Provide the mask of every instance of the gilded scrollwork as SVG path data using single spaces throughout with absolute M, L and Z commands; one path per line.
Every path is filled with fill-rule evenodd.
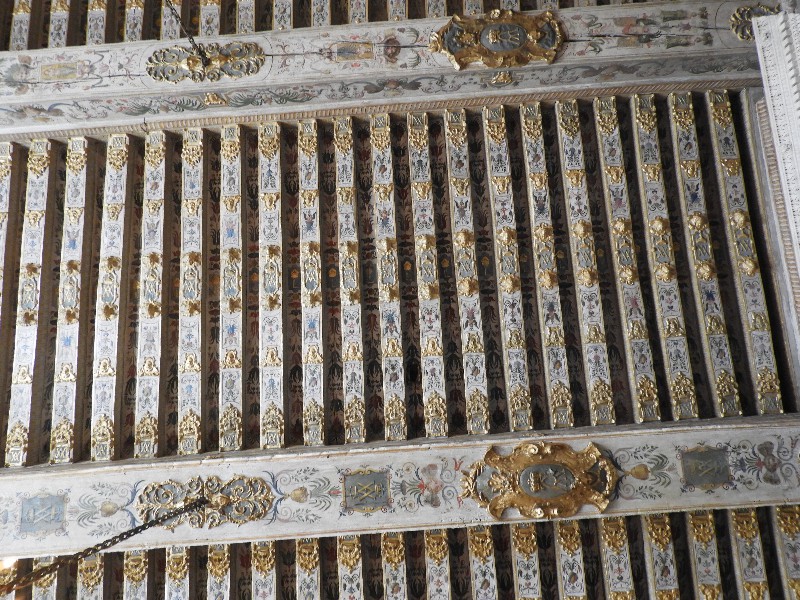
M 382 557 L 384 562 L 396 569 L 405 561 L 405 547 L 402 533 L 383 533 L 381 540 Z
M 766 6 L 759 3 L 754 6 L 742 6 L 735 9 L 731 15 L 730 20 L 730 27 L 732 32 L 742 41 L 754 41 L 753 25 L 752 20 L 756 17 L 767 16 L 777 14 L 781 9 L 780 4 L 774 7 Z
M 124 553 L 124 560 L 123 573 L 125 580 L 134 585 L 140 584 L 145 578 L 147 574 L 148 560 L 147 551 L 132 551 Z
M 468 543 L 470 555 L 484 564 L 494 553 L 494 547 L 490 528 L 483 526 L 468 528 Z
M 350 572 L 352 572 L 361 564 L 361 546 L 359 536 L 344 536 L 338 538 L 337 553 L 337 559 L 339 564 Z
M 147 72 L 154 80 L 175 83 L 188 79 L 196 83 L 204 81 L 217 81 L 224 77 L 237 78 L 256 74 L 264 64 L 266 58 L 262 49 L 257 43 L 234 41 L 223 45 L 218 43 L 204 43 L 202 47 L 207 61 L 189 46 L 175 45 L 171 47 L 156 50 L 147 61 L 146 68 Z
M 577 554 L 581 547 L 580 527 L 578 521 L 564 521 L 556 524 L 556 532 L 559 544 L 568 553 L 573 555 Z
M 425 541 L 425 550 L 426 558 L 437 565 L 441 564 L 446 560 L 449 551 L 447 539 L 447 534 L 446 530 L 437 529 L 425 531 L 424 537 Z
M 464 496 L 473 499 L 488 510 L 496 518 L 500 519 L 507 508 L 516 508 L 523 517 L 540 518 L 571 517 L 584 505 L 592 504 L 602 512 L 607 506 L 617 480 L 617 473 L 610 460 L 604 457 L 596 445 L 590 444 L 582 451 L 577 452 L 567 445 L 542 442 L 527 442 L 519 445 L 508 455 L 504 456 L 493 449 L 488 450 L 483 460 L 473 464 L 464 474 L 463 486 Z
M 531 523 L 525 524 L 516 524 L 512 525 L 511 532 L 514 550 L 526 559 L 530 558 L 537 552 L 538 546 L 536 534 L 536 529 L 535 525 Z
M 274 542 L 262 542 L 254 543 L 252 547 L 251 559 L 253 566 L 257 573 L 263 576 L 267 576 L 275 567 L 275 547 Z
M 82 586 L 86 591 L 91 591 L 97 588 L 102 581 L 103 575 L 103 555 L 99 554 L 91 557 L 80 560 L 78 566 L 78 574 Z

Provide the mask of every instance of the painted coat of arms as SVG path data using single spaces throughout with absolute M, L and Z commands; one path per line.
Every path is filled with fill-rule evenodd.
M 607 506 L 617 481 L 617 473 L 610 459 L 603 456 L 597 446 L 590 443 L 584 450 L 577 452 L 567 445 L 542 442 L 529 442 L 518 445 L 510 454 L 505 456 L 490 448 L 482 460 L 473 464 L 469 471 L 465 471 L 463 480 L 464 496 L 472 498 L 487 509 L 496 518 L 500 519 L 507 508 L 516 508 L 522 516 L 530 518 L 550 518 L 574 516 L 585 504 L 592 504 L 602 512 Z
M 463 18 L 456 15 L 440 30 L 432 34 L 429 45 L 431 51 L 445 53 L 457 70 L 471 63 L 479 61 L 489 67 L 509 67 L 526 65 L 532 60 L 541 60 L 552 63 L 564 39 L 559 21 L 549 11 L 538 15 L 529 15 L 507 10 L 492 10 L 484 18 Z

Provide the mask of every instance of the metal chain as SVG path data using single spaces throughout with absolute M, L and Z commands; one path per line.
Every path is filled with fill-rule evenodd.
M 71 564 L 112 547 L 153 527 L 202 507 L 209 502 L 204 496 L 182 507 L 168 511 L 157 517 L 81 551 L 65 557 L 58 558 L 51 563 L 35 569 L 27 574 L 16 577 L 7 584 L 0 588 L 0 596 L 31 586 L 37 581 L 57 571 L 60 567 Z
M 171 0 L 166 0 L 167 5 L 170 10 L 177 21 L 182 32 L 189 42 L 194 52 L 200 57 L 203 67 L 207 67 L 211 62 L 201 44 L 197 43 L 192 35 L 187 31 L 175 6 Z

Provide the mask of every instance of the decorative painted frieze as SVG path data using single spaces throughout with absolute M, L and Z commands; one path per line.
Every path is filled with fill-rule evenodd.
M 383 575 L 384 589 L 386 600 L 403 600 L 408 597 L 408 588 L 406 572 L 405 542 L 403 533 L 394 533 L 390 532 L 381 534 L 381 555 L 383 563 Z
M 675 420 L 698 417 L 698 412 L 692 367 L 689 355 L 684 314 L 678 283 L 669 211 L 667 205 L 658 135 L 656 108 L 653 95 L 636 95 L 631 100 L 631 107 L 634 117 L 634 135 L 637 163 L 641 173 L 638 179 L 639 183 L 640 207 L 645 223 L 645 237 L 649 270 L 654 275 L 650 278 L 656 311 L 658 328 L 661 341 L 662 360 L 666 368 L 668 379 L 668 390 Z
M 697 137 L 692 99 L 689 93 L 674 93 L 669 96 L 670 121 L 678 181 L 679 202 L 682 218 L 684 224 L 690 275 L 697 314 L 700 321 L 700 341 L 715 411 L 718 416 L 729 416 L 741 414 L 741 409 L 738 386 L 734 373 L 713 248 L 713 243 L 701 173 L 701 153 Z
M 273 0 L 273 18 L 272 31 L 283 31 L 292 29 L 293 25 L 292 16 L 292 8 L 293 4 L 292 0 Z
M 710 600 L 722 600 L 722 589 L 717 546 L 717 539 L 714 522 L 714 515 L 712 511 L 705 510 L 692 512 L 687 515 L 687 535 L 696 596 Z
M 221 165 L 220 241 L 221 282 L 220 289 L 220 325 L 221 333 L 219 345 L 220 362 L 219 433 L 219 447 L 222 452 L 242 449 L 243 435 L 243 401 L 244 379 L 243 363 L 244 353 L 243 330 L 244 293 L 243 280 L 245 249 L 243 240 L 242 167 L 240 128 L 234 124 L 222 128 L 220 157 Z
M 123 325 L 121 318 L 125 311 L 129 257 L 133 244 L 128 243 L 132 216 L 130 208 L 126 209 L 129 178 L 129 137 L 125 135 L 111 135 L 107 143 L 102 220 L 100 239 L 100 263 L 95 304 L 95 330 L 94 341 L 91 431 L 91 459 L 99 461 L 106 461 L 118 457 L 118 436 L 120 424 L 117 419 L 120 409 L 122 393 L 122 354 L 125 348 L 120 343 L 120 336 Z
M 472 205 L 466 115 L 463 110 L 446 112 L 445 126 L 448 160 L 450 203 L 450 220 L 453 248 L 453 256 L 458 304 L 466 405 L 467 429 L 470 434 L 486 434 L 489 429 L 489 410 L 486 365 L 483 336 L 483 328 L 476 258 L 475 231 Z
M 253 542 L 250 547 L 251 551 L 251 588 L 253 598 L 260 600 L 274 600 L 278 597 L 277 590 L 277 578 L 275 562 L 275 543 L 270 541 L 268 542 Z
M 135 550 L 124 553 L 123 560 L 123 588 L 125 600 L 137 600 L 147 598 L 148 585 L 149 559 L 147 550 Z
M 513 565 L 514 587 L 516 598 L 532 599 L 536 600 L 542 598 L 542 590 L 540 576 L 537 536 L 535 523 L 522 523 L 511 525 L 511 534 Z
M 165 597 L 171 600 L 188 600 L 190 597 L 190 579 L 189 575 L 190 557 L 190 548 L 183 546 L 169 546 L 166 550 L 165 579 Z
M 198 454 L 202 447 L 202 405 L 204 385 L 203 376 L 205 346 L 204 341 L 204 306 L 206 302 L 203 267 L 207 243 L 207 220 L 204 216 L 204 134 L 200 128 L 184 130 L 182 154 L 182 197 L 180 221 L 181 245 L 179 293 L 178 392 L 178 454 Z
M 655 513 L 642 518 L 644 533 L 644 545 L 647 562 L 648 583 L 651 595 L 658 600 L 677 600 L 679 596 L 679 583 L 675 552 L 669 515 L 662 513 Z
M 213 544 L 208 546 L 206 593 L 206 598 L 226 598 L 230 597 L 231 591 L 231 566 L 230 547 L 225 544 Z
M 53 189 L 53 154 L 50 142 L 41 138 L 31 141 L 27 166 L 27 183 L 21 242 L 17 308 L 17 322 L 14 334 L 14 355 L 11 374 L 11 391 L 8 409 L 8 425 L 5 452 L 5 466 L 22 466 L 27 462 L 29 435 L 31 424 L 31 410 L 35 384 L 40 394 L 43 378 L 41 373 L 42 365 L 37 365 L 44 349 L 39 346 L 38 335 L 40 327 L 48 326 L 41 317 L 45 314 L 42 305 L 43 299 L 48 298 L 48 278 L 44 277 L 45 257 L 50 257 L 56 216 Z
M 399 269 L 397 249 L 397 230 L 394 197 L 394 184 L 391 145 L 390 119 L 388 113 L 372 116 L 371 130 L 373 177 L 372 197 L 377 255 L 383 384 L 385 435 L 387 440 L 401 440 L 407 437 L 405 387 L 402 341 L 402 322 L 400 306 Z
M 199 27 L 199 35 L 202 37 L 214 37 L 219 35 L 220 31 L 221 9 L 221 0 L 203 0 L 200 2 Z
M 555 535 L 556 563 L 558 567 L 558 586 L 560 597 L 567 599 L 585 600 L 588 596 L 584 564 L 583 546 L 579 521 L 563 521 L 555 524 Z
M 282 323 L 283 291 L 283 240 L 281 210 L 280 126 L 276 123 L 267 123 L 260 126 L 258 135 L 259 163 L 259 325 L 260 405 L 261 431 L 260 436 L 262 448 L 274 448 L 284 446 L 283 329 Z
M 322 337 L 322 268 L 318 163 L 317 122 L 312 120 L 305 120 L 298 123 L 298 136 L 300 205 L 300 279 L 301 297 L 303 393 L 303 435 L 305 445 L 322 445 L 324 438 L 324 404 L 323 400 L 324 380 L 323 368 L 324 354 L 324 345 Z
M 105 560 L 103 554 L 96 554 L 89 557 L 82 559 L 78 562 L 77 577 L 78 595 L 82 598 L 89 600 L 103 600 L 104 584 L 104 564 Z M 141 552 L 146 555 L 145 551 L 132 551 L 135 552 Z M 126 599 L 133 596 L 126 595 Z
M 592 425 L 613 424 L 615 419 L 608 354 L 606 343 L 604 316 L 602 306 L 594 236 L 589 205 L 588 190 L 577 100 L 556 103 L 561 167 L 564 189 L 564 197 L 574 280 L 576 289 L 584 374 L 587 388 L 591 421 Z
M 448 536 L 447 530 L 438 529 L 424 531 L 426 581 L 428 600 L 449 600 L 451 596 L 451 590 Z
M 639 280 L 633 231 L 631 207 L 628 195 L 624 158 L 615 99 L 611 97 L 594 99 L 595 122 L 600 146 L 600 169 L 605 199 L 605 209 L 609 230 L 616 285 L 615 285 L 623 326 L 623 339 L 629 383 L 629 395 L 634 408 L 634 417 L 637 422 L 659 420 L 658 393 L 652 351 L 645 318 L 645 305 Z
M 511 170 L 503 107 L 483 108 L 484 139 L 488 170 L 496 273 L 502 324 L 502 335 L 503 363 L 509 421 L 512 431 L 524 431 L 533 428 L 526 342 L 525 336 L 515 214 L 511 182 Z
M 446 436 L 448 431 L 443 349 L 442 344 L 442 322 L 438 270 L 438 260 L 429 151 L 428 119 L 426 113 L 409 113 L 408 118 L 409 161 L 411 179 L 411 192 L 416 260 L 416 268 L 419 304 L 419 328 L 422 369 L 422 395 L 426 434 L 429 438 Z
M 343 368 L 345 439 L 347 443 L 364 441 L 366 436 L 365 413 L 363 346 L 362 340 L 361 273 L 358 233 L 358 215 L 356 198 L 352 124 L 350 117 L 339 117 L 334 120 L 334 140 L 336 163 L 336 184 L 339 255 L 339 277 L 342 356 Z
M 469 558 L 472 581 L 473 596 L 475 600 L 496 600 L 498 596 L 498 584 L 495 560 L 494 545 L 491 528 L 486 526 L 479 526 L 467 528 Z
M 50 437 L 50 464 L 64 463 L 72 460 L 75 443 L 75 425 L 81 422 L 83 415 L 77 411 L 76 401 L 79 389 L 82 397 L 86 379 L 85 366 L 88 359 L 86 336 L 89 320 L 86 315 L 90 306 L 88 296 L 80 292 L 90 289 L 90 268 L 92 257 L 92 238 L 94 214 L 94 186 L 87 175 L 87 140 L 83 138 L 72 138 L 67 141 L 66 178 L 66 189 L 60 258 L 61 262 L 58 298 L 58 314 L 55 355 L 55 378 L 53 384 L 52 427 Z
M 315 538 L 301 538 L 296 541 L 296 593 L 298 598 L 321 598 L 321 572 L 319 548 L 319 541 Z
M 706 92 L 706 99 L 712 125 L 711 139 L 715 158 L 717 179 L 720 190 L 721 206 L 727 240 L 728 253 L 733 267 L 737 301 L 744 328 L 748 370 L 757 399 L 756 408 L 759 414 L 779 413 L 783 411 L 778 374 L 772 340 L 772 333 L 767 312 L 763 281 L 752 228 L 739 149 L 727 91 Z
M 574 424 L 572 408 L 572 395 L 567 367 L 567 357 L 564 337 L 564 326 L 559 288 L 558 264 L 555 246 L 554 226 L 550 198 L 540 104 L 528 104 L 521 107 L 522 126 L 526 172 L 528 179 L 528 207 L 531 223 L 535 278 L 541 340 L 545 356 L 545 385 L 550 413 L 550 423 L 553 428 L 569 427 Z
M 106 30 L 107 26 L 107 0 L 90 0 L 88 4 L 86 31 L 86 45 L 89 46 L 101 45 L 105 43 Z
M 167 173 L 165 157 L 166 147 L 166 134 L 162 131 L 154 131 L 147 134 L 145 146 L 144 175 L 145 180 L 143 206 L 141 240 L 141 260 L 139 290 L 139 332 L 137 338 L 136 377 L 136 398 L 134 436 L 134 457 L 154 457 L 158 455 L 160 434 L 159 416 L 161 403 L 165 401 L 164 387 L 161 372 L 169 368 L 163 359 L 162 347 L 165 339 L 164 308 L 168 303 L 170 285 L 164 285 L 164 263 L 170 259 L 165 249 L 169 246 L 169 233 L 172 229 L 166 218 L 165 193 Z
M 339 587 L 340 597 L 350 600 L 362 600 L 365 596 L 362 569 L 362 560 L 361 541 L 358 536 L 344 536 L 337 539 L 337 556 Z

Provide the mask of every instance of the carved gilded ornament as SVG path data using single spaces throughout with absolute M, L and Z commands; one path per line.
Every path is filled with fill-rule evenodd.
M 361 563 L 361 548 L 359 536 L 346 536 L 338 538 L 337 553 L 337 558 L 338 564 L 342 566 L 352 573 Z
M 6 442 L 6 466 L 21 466 L 24 455 L 26 455 L 28 446 L 28 428 L 22 422 L 18 421 L 10 428 Z
M 240 142 L 237 136 L 232 139 L 222 139 L 220 149 L 220 157 L 227 162 L 233 162 L 240 156 Z
M 445 530 L 427 530 L 424 535 L 425 543 L 425 554 L 427 559 L 438 565 L 443 563 L 447 558 L 449 549 L 447 539 L 447 534 Z
M 494 549 L 492 537 L 490 528 L 480 526 L 468 529 L 468 543 L 471 556 L 483 563 L 487 562 L 489 558 L 493 555 Z
M 93 424 L 92 428 L 91 439 L 92 449 L 103 446 L 107 447 L 110 453 L 114 443 L 114 426 L 113 421 L 107 414 L 102 414 Z
M 146 445 L 152 448 L 156 447 L 158 439 L 158 425 L 156 417 L 150 413 L 146 413 L 137 423 L 135 429 L 135 442 L 137 447 L 141 447 L 142 445 Z M 140 457 L 138 451 L 135 456 L 136 458 Z
M 280 139 L 276 132 L 272 134 L 267 133 L 266 129 L 261 129 L 258 140 L 258 146 L 259 152 L 264 159 L 271 159 L 276 155 L 280 145 Z M 271 126 L 270 130 L 274 130 Z
M 265 447 L 281 447 L 283 443 L 284 429 L 283 414 L 280 408 L 274 402 L 269 402 L 261 421 L 261 427 L 262 439 L 267 440 Z M 274 439 L 274 443 L 270 442 Z
M 208 553 L 207 569 L 210 576 L 218 580 L 223 580 L 228 576 L 230 569 L 230 565 L 229 548 L 227 544 L 217 544 L 209 546 Z
M 165 153 L 164 144 L 160 142 L 158 143 L 147 143 L 145 147 L 144 158 L 145 161 L 148 166 L 154 169 L 158 168 L 162 161 L 164 161 Z
M 188 549 L 182 548 L 176 551 L 172 549 L 168 549 L 166 563 L 166 573 L 168 578 L 173 581 L 182 581 L 187 577 L 189 565 L 188 562 Z
M 667 590 L 656 590 L 656 600 L 678 600 L 680 596 L 679 595 L 679 589 L 669 589 Z
M 627 545 L 628 541 L 625 520 L 623 517 L 612 517 L 600 520 L 602 531 L 602 539 L 604 544 L 618 554 L 622 553 Z
M 406 435 L 406 410 L 404 400 L 400 398 L 397 394 L 392 394 L 385 405 L 384 412 L 384 416 L 386 424 L 387 439 L 404 439 Z
M 258 573 L 263 576 L 267 576 L 275 567 L 275 549 L 274 542 L 261 542 L 253 544 L 251 553 L 253 566 Z
M 782 506 L 776 508 L 776 515 L 779 527 L 782 533 L 789 538 L 794 538 L 800 535 L 800 505 Z
M 42 154 L 30 153 L 28 159 L 28 170 L 30 174 L 37 177 L 41 177 L 49 167 L 49 154 Z
M 0 181 L 6 178 L 10 175 L 11 169 L 11 157 L 0 157 Z
M 16 0 L 15 5 L 13 11 L 13 15 L 18 15 L 31 14 L 31 6 L 29 0 Z
M 373 128 L 370 135 L 373 148 L 380 150 L 384 150 L 390 148 L 390 134 L 388 128 Z
M 424 414 L 426 431 L 428 437 L 440 437 L 446 435 L 447 417 L 446 400 L 439 394 L 434 391 L 424 404 Z
M 659 513 L 645 516 L 648 535 L 653 544 L 662 551 L 665 551 L 668 545 L 671 544 L 672 539 L 671 528 L 668 516 L 664 514 Z
M 511 530 L 512 539 L 514 550 L 526 559 L 530 559 L 536 552 L 538 548 L 535 525 L 531 524 L 513 524 Z
M 66 418 L 62 418 L 52 431 L 50 441 L 50 463 L 53 464 L 57 462 L 67 462 L 72 455 L 72 450 L 74 439 L 74 426 L 72 422 Z
M 357 440 L 354 436 L 354 429 L 361 433 L 364 427 L 365 407 L 363 400 L 359 398 L 353 398 L 346 402 L 344 410 L 345 428 L 348 442 L 354 442 L 363 441 L 360 434 Z
M 699 589 L 703 600 L 718 600 L 722 595 L 722 590 L 720 584 L 700 584 Z
M 429 47 L 431 51 L 444 53 L 457 70 L 469 64 L 479 61 L 491 68 L 523 66 L 536 59 L 550 63 L 554 60 L 563 40 L 560 22 L 548 11 L 535 16 L 508 10 L 492 10 L 482 18 L 463 18 L 456 15 L 441 29 L 431 35 Z
M 746 600 L 763 600 L 768 591 L 767 581 L 743 581 L 742 585 L 747 595 Z
M 222 450 L 237 450 L 242 448 L 242 417 L 241 412 L 234 404 L 228 404 L 223 411 L 220 417 L 219 429 L 220 435 L 220 445 Z M 228 440 L 233 442 L 232 444 L 226 443 L 223 448 L 222 439 Z
M 673 108 L 673 118 L 678 127 L 682 129 L 687 129 L 693 126 L 695 121 L 693 110 L 690 108 L 686 108 L 676 105 Z
M 66 166 L 69 172 L 75 175 L 79 174 L 86 166 L 87 156 L 85 150 L 73 150 L 71 147 L 67 154 L 66 161 Z
M 148 60 L 146 67 L 147 72 L 154 80 L 175 83 L 188 79 L 196 83 L 204 81 L 217 81 L 224 77 L 237 78 L 256 74 L 264 64 L 266 58 L 261 47 L 256 43 L 234 41 L 223 45 L 216 43 L 203 43 L 203 49 L 209 61 L 207 65 L 203 65 L 201 58 L 191 47 L 178 45 L 167 48 L 156 50 Z
M 516 508 L 525 518 L 542 518 L 571 517 L 584 505 L 592 504 L 601 512 L 606 509 L 618 477 L 611 461 L 603 456 L 597 446 L 590 443 L 584 450 L 577 452 L 567 445 L 542 442 L 527 442 L 519 445 L 507 456 L 502 456 L 492 448 L 487 451 L 483 460 L 473 464 L 468 471 L 464 471 L 463 488 L 465 497 L 471 498 L 486 508 L 493 517 L 500 519 L 507 508 Z
M 304 436 L 306 445 L 318 445 L 323 443 L 322 436 L 324 421 L 324 408 L 315 400 L 304 406 L 302 416 Z
M 88 559 L 81 559 L 78 564 L 78 573 L 82 587 L 88 591 L 93 591 L 102 582 L 103 568 L 103 555 L 98 554 Z M 0 579 L 0 585 L 5 583 Z
M 179 449 L 179 454 L 189 454 L 198 452 L 200 447 L 200 417 L 193 410 L 189 409 L 182 417 L 178 427 Z
M 310 574 L 319 567 L 319 549 L 317 539 L 304 538 L 297 541 L 296 549 L 297 565 L 308 574 Z
M 134 585 L 139 585 L 145 578 L 147 574 L 148 560 L 147 551 L 134 551 L 130 552 L 126 552 L 124 556 L 124 564 L 123 571 L 125 580 Z
M 655 182 L 660 180 L 661 176 L 662 168 L 660 164 L 642 164 L 642 170 L 648 182 Z
M 455 196 L 467 196 L 469 191 L 470 181 L 469 179 L 462 179 L 453 177 L 449 180 L 455 192 Z
M 337 200 L 340 204 L 349 206 L 353 205 L 355 197 L 355 189 L 352 187 L 341 187 L 336 189 Z
M 695 540 L 703 544 L 708 544 L 713 540 L 715 535 L 713 514 L 709 511 L 699 511 L 690 514 L 690 530 Z
M 468 418 L 471 434 L 486 433 L 488 430 L 488 421 L 489 417 L 488 406 L 488 398 L 484 392 L 477 388 L 475 388 L 466 399 L 466 411 Z
M 405 551 L 402 533 L 383 533 L 381 541 L 382 555 L 383 561 L 396 569 L 403 563 L 405 559 L 404 555 Z
M 568 553 L 574 555 L 578 552 L 581 547 L 580 529 L 578 521 L 564 521 L 556 524 L 556 531 L 558 540 L 563 549 Z
M 752 21 L 754 17 L 767 16 L 777 14 L 781 9 L 780 4 L 774 7 L 765 6 L 759 3 L 754 6 L 746 6 L 740 7 L 733 11 L 730 18 L 730 27 L 732 32 L 742 41 L 754 41 L 754 36 Z
M 127 144 L 117 147 L 109 147 L 107 154 L 107 165 L 114 170 L 121 171 L 126 165 L 128 158 L 128 151 Z

